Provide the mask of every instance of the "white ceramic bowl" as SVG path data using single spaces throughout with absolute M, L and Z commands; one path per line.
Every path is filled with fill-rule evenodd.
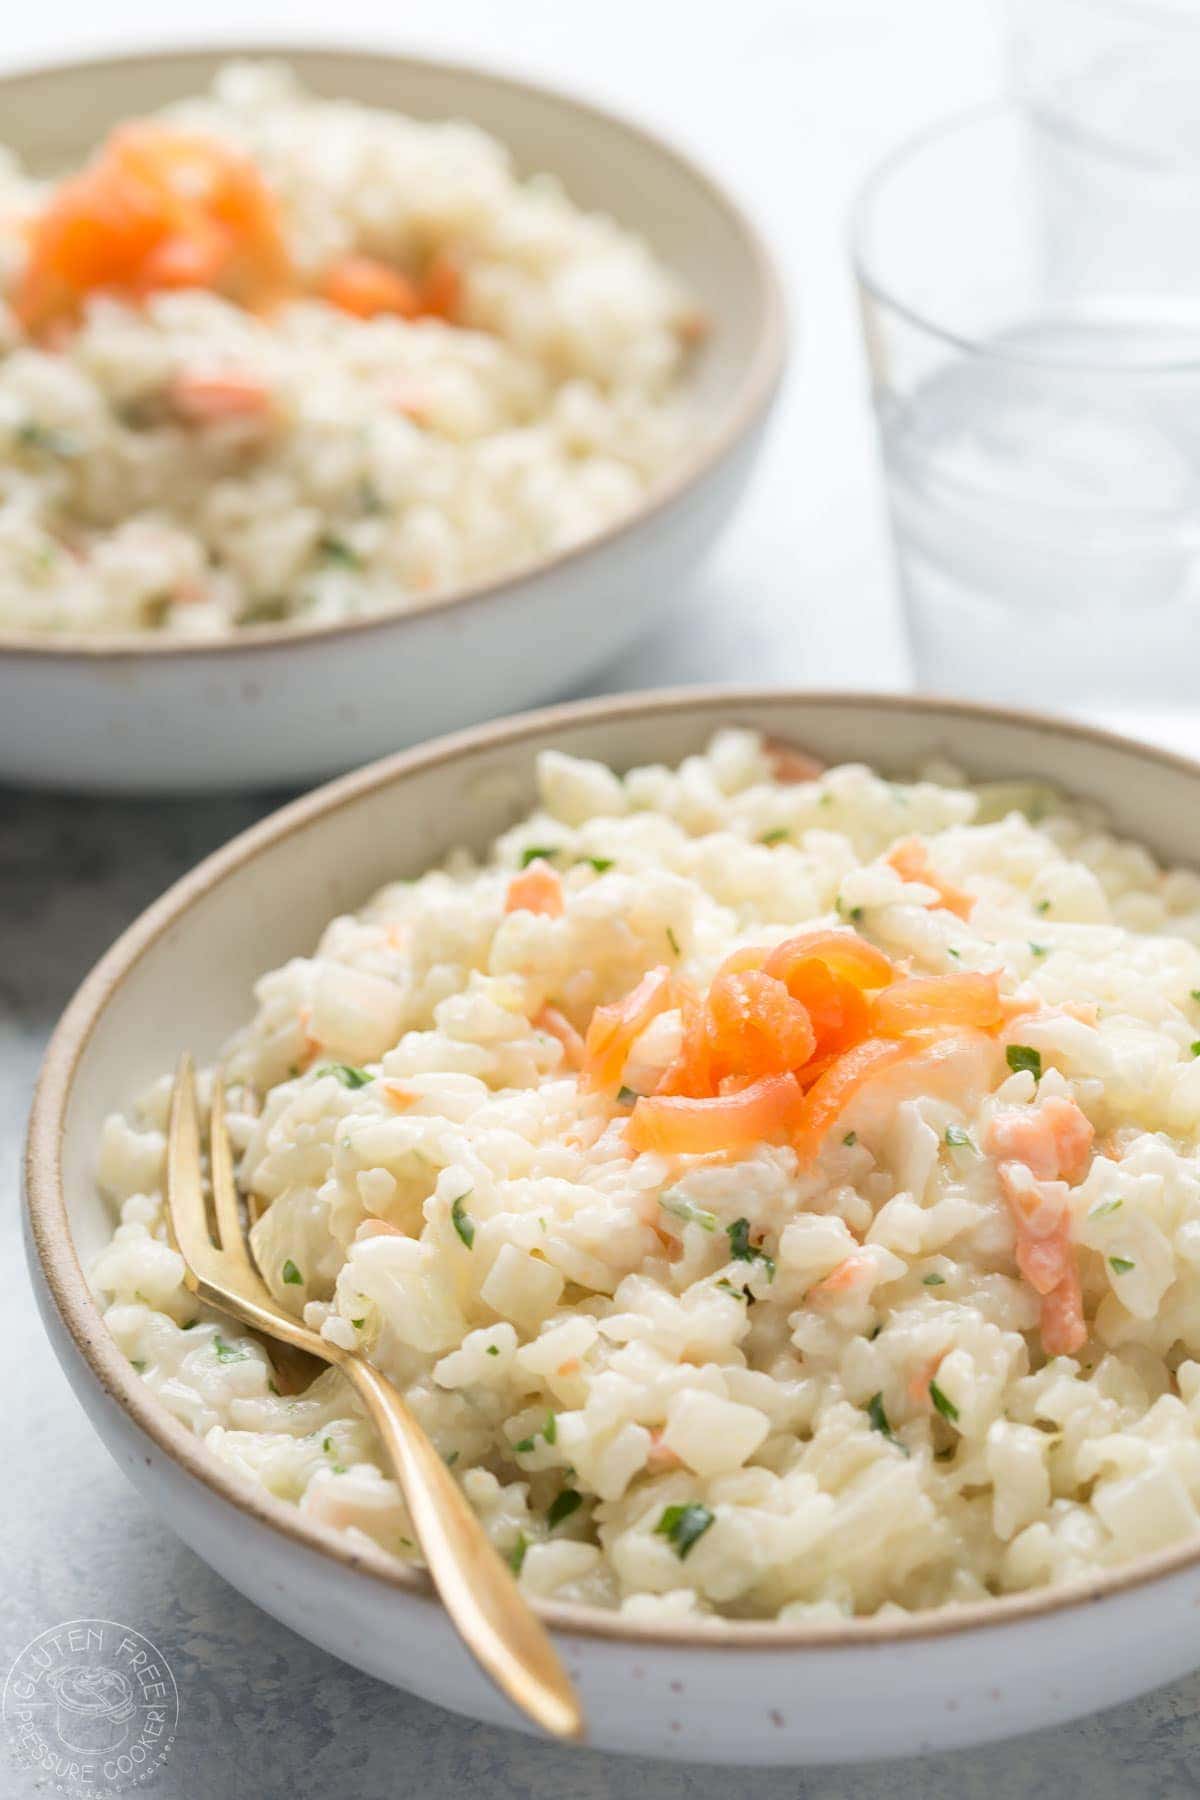
M 236 1587 L 295 1630 L 377 1676 L 480 1719 L 517 1721 L 463 1652 L 423 1580 L 379 1553 L 359 1552 L 238 1475 L 160 1407 L 109 1338 L 82 1276 L 112 1230 L 92 1179 L 100 1122 L 189 1047 L 206 1058 L 245 1016 L 252 980 L 290 955 L 306 953 L 332 912 L 357 907 L 385 879 L 414 875 L 460 841 L 482 848 L 533 803 L 533 752 L 548 744 L 625 766 L 649 760 L 678 761 L 724 722 L 748 722 L 833 760 L 862 759 L 899 774 L 934 754 L 950 756 L 976 777 L 1042 776 L 1104 804 L 1114 824 L 1168 859 L 1200 865 L 1200 766 L 1078 726 L 942 701 L 718 691 L 623 698 L 532 715 L 399 756 L 326 787 L 263 822 L 199 866 L 140 918 L 97 966 L 68 1008 L 45 1060 L 29 1132 L 27 1186 L 31 1268 L 52 1343 L 97 1430 L 136 1486 L 192 1547 Z M 1086 1583 L 913 1618 L 805 1628 L 717 1622 L 703 1628 L 642 1625 L 574 1606 L 543 1607 L 583 1696 L 596 1745 L 657 1755 L 744 1763 L 848 1760 L 969 1744 L 1065 1719 L 1117 1702 L 1200 1664 L 1200 1542 L 1139 1560 Z
M 439 596 L 384 616 L 297 632 L 273 625 L 248 629 L 208 644 L 184 644 L 146 634 L 104 639 L 0 634 L 0 780 L 146 793 L 312 780 L 433 735 L 568 691 L 640 632 L 673 598 L 729 517 L 750 474 L 785 361 L 786 333 L 780 284 L 755 229 L 733 201 L 691 162 L 640 127 L 558 92 L 465 66 L 363 51 L 237 46 L 68 64 L 0 78 L 0 137 L 40 172 L 53 172 L 78 162 L 114 123 L 202 89 L 233 54 L 286 60 L 313 91 L 425 117 L 470 119 L 509 145 L 520 169 L 556 172 L 579 205 L 608 212 L 642 236 L 693 291 L 711 326 L 686 379 L 698 426 L 685 453 L 632 514 L 587 542 L 512 577 Z

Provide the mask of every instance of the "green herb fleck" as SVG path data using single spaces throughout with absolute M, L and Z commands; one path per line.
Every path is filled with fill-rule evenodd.
M 508 1565 L 514 1577 L 519 1576 L 522 1569 L 528 1547 L 528 1541 L 525 1534 L 520 1532 L 508 1557 Z
M 365 1317 L 359 1317 L 351 1320 L 352 1327 L 356 1330 L 361 1331 L 365 1325 Z
M 337 535 L 326 533 L 318 539 L 317 548 L 319 552 L 327 561 L 339 564 L 348 568 L 359 569 L 364 566 L 363 559 L 350 543 Z
M 856 1131 L 852 1130 L 845 1134 L 842 1141 L 844 1146 L 849 1147 L 853 1147 L 857 1142 L 857 1135 Z
M 498 1357 L 500 1353 L 498 1345 L 493 1344 L 486 1347 L 486 1354 L 493 1357 Z
M 530 846 L 521 853 L 520 864 L 521 869 L 528 868 L 532 863 L 538 860 L 551 861 L 558 853 L 558 846 Z
M 280 1397 L 280 1391 L 273 1379 L 268 1379 L 268 1389 L 271 1394 L 276 1397 Z
M 961 953 L 958 949 L 951 946 L 947 946 L 947 954 L 957 960 L 961 960 Z
M 346 1088 L 356 1090 L 368 1084 L 374 1079 L 367 1071 L 351 1065 L 341 1064 L 329 1064 L 321 1067 L 316 1073 L 320 1076 L 333 1076 Z
M 16 433 L 16 441 L 21 448 L 38 451 L 48 455 L 70 458 L 80 455 L 80 446 L 70 435 L 52 427 L 45 426 L 35 421 L 28 421 L 20 426 Z
M 577 1510 L 582 1503 L 582 1495 L 572 1488 L 563 1488 L 550 1506 L 547 1513 L 547 1523 L 550 1530 L 554 1529 Z
M 642 1096 L 630 1087 L 624 1085 L 619 1088 L 616 1098 L 619 1105 L 633 1106 Z
M 755 1304 L 755 1297 L 748 1285 L 744 1285 L 739 1289 L 727 1278 L 719 1278 L 715 1284 L 717 1288 L 729 1293 L 733 1297 L 744 1300 L 747 1305 Z
M 243 1345 L 229 1345 L 218 1333 L 214 1338 L 214 1350 L 219 1362 L 228 1363 L 249 1359 L 249 1352 Z
M 959 1408 L 948 1398 L 934 1380 L 929 1383 L 929 1395 L 937 1411 L 949 1422 L 956 1423 L 959 1418 Z
M 284 1261 L 281 1273 L 282 1283 L 289 1285 L 303 1285 L 304 1278 L 294 1261 L 290 1258 Z
M 535 1439 L 531 1436 L 515 1442 L 513 1446 L 514 1451 L 518 1454 L 527 1454 L 532 1452 L 535 1447 Z
M 144 1373 L 148 1365 L 144 1360 L 136 1359 L 131 1359 L 131 1365 L 139 1374 Z
M 730 1243 L 731 1254 L 734 1259 L 751 1262 L 757 1260 L 763 1262 L 767 1270 L 768 1281 L 773 1281 L 775 1273 L 775 1264 L 773 1259 L 759 1247 L 751 1244 L 749 1236 L 750 1230 L 749 1220 L 741 1218 L 726 1228 Z
M 327 1455 L 334 1453 L 334 1447 L 331 1435 L 323 1438 L 322 1447 L 322 1452 Z
M 1039 916 L 1045 916 L 1049 911 L 1051 906 L 1051 902 L 1048 898 L 1040 901 L 1036 904 L 1035 910 Z
M 977 1153 L 975 1144 L 969 1133 L 961 1127 L 951 1125 L 946 1128 L 944 1141 L 949 1148 L 966 1148 Z
M 1029 946 L 1030 951 L 1034 957 L 1043 957 L 1049 953 L 1050 947 L 1045 945 L 1030 941 Z
M 788 827 L 779 827 L 762 834 L 759 840 L 763 845 L 770 846 L 786 840 L 790 834 Z
M 1200 1039 L 1192 1042 L 1190 1048 L 1190 1052 L 1193 1057 L 1200 1055 Z
M 1190 991 L 1191 1000 L 1200 1002 L 1200 989 L 1194 989 Z
M 678 940 L 674 931 L 670 926 L 666 926 L 666 935 L 673 953 L 678 958 L 682 954 Z
M 895 1436 L 886 1415 L 881 1392 L 877 1392 L 869 1401 L 867 1411 L 871 1427 L 882 1435 L 905 1455 L 909 1454 L 908 1448 Z
M 1108 1259 L 1110 1268 L 1117 1274 L 1123 1274 L 1135 1269 L 1136 1263 L 1131 1259 L 1120 1256 L 1112 1256 Z
M 945 1285 L 946 1280 L 945 1276 L 938 1272 L 934 1271 L 927 1274 L 922 1278 L 923 1284 L 927 1287 L 933 1287 Z
M 1087 1218 L 1092 1219 L 1098 1219 L 1109 1215 L 1120 1209 L 1123 1203 L 1121 1198 L 1114 1198 L 1099 1203 L 1088 1211 Z
M 451 1221 L 458 1236 L 468 1251 L 472 1248 L 476 1232 L 475 1222 L 464 1209 L 464 1203 L 474 1190 L 468 1189 L 453 1201 L 451 1208 Z
M 654 1529 L 655 1534 L 667 1536 L 681 1561 L 687 1556 L 695 1544 L 714 1523 L 715 1516 L 710 1509 L 699 1503 L 687 1503 L 667 1506 Z
M 699 1206 L 674 1190 L 668 1190 L 660 1196 L 659 1203 L 663 1210 L 687 1223 L 694 1223 L 707 1233 L 714 1233 L 718 1223 L 717 1216 L 712 1212 Z
M 1014 1072 L 1028 1071 L 1034 1075 L 1035 1080 L 1040 1079 L 1042 1074 L 1042 1058 L 1039 1050 L 1030 1046 L 1011 1044 L 1006 1047 L 1006 1060 L 1009 1068 Z
M 454 1449 L 445 1456 L 444 1460 L 447 1468 L 453 1468 L 458 1461 L 460 1456 L 460 1450 Z
M 600 875 L 615 867 L 614 859 L 597 856 L 588 856 L 580 859 L 588 864 Z

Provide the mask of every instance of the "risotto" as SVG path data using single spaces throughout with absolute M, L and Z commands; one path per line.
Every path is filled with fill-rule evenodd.
M 609 219 L 579 210 L 550 176 L 518 177 L 503 145 L 466 123 L 421 123 L 391 112 L 312 98 L 279 66 L 240 63 L 219 75 L 213 93 L 118 129 L 82 170 L 56 183 L 36 182 L 0 151 L 0 627 L 39 632 L 161 631 L 199 639 L 260 622 L 322 623 L 367 614 L 507 574 L 577 543 L 629 512 L 670 464 L 683 438 L 677 383 L 700 317 L 644 243 Z
M 730 729 L 681 766 L 625 774 L 549 751 L 539 758 L 540 808 L 477 861 L 464 851 L 330 924 L 315 951 L 263 977 L 253 1018 L 228 1045 L 224 1073 L 255 1254 L 276 1299 L 336 1345 L 363 1350 L 403 1391 L 526 1591 L 661 1620 L 711 1616 L 803 1620 L 931 1608 L 1065 1582 L 1194 1535 L 1200 1523 L 1200 884 L 1107 834 L 1097 819 L 1034 785 L 968 786 L 946 768 L 898 784 L 857 765 L 823 770 L 751 733 Z M 162 1224 L 166 1075 L 130 1111 L 105 1124 L 98 1177 L 121 1219 L 93 1274 L 111 1333 L 155 1395 L 224 1462 L 316 1519 L 413 1559 L 412 1526 L 369 1427 L 336 1370 L 298 1397 L 276 1392 L 265 1351 L 191 1298 Z

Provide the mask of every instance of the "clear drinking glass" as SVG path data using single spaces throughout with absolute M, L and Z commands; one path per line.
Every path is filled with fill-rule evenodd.
M 1098 257 L 1081 250 L 1045 186 L 1040 125 L 1020 107 L 1001 104 L 939 124 L 892 155 L 868 182 L 855 213 L 854 251 L 901 584 L 920 684 L 937 690 L 1071 708 L 1187 706 L 1195 700 L 1194 644 L 1200 620 L 1200 185 L 1195 190 L 1197 279 L 1163 278 L 1142 243 Z

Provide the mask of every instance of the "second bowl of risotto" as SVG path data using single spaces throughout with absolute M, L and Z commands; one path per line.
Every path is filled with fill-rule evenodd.
M 493 1710 L 420 1587 L 412 1527 L 370 1431 L 335 1372 L 300 1396 L 276 1390 L 263 1348 L 195 1302 L 162 1225 L 163 1136 L 173 1057 L 186 1045 L 221 1075 L 255 1256 L 279 1303 L 399 1384 L 531 1599 L 559 1631 L 601 1743 L 741 1760 L 832 1759 L 975 1740 L 1089 1709 L 1191 1665 L 1190 1604 L 1200 1597 L 1200 1369 L 1195 1239 L 1200 1232 L 1200 884 L 1184 823 L 1200 774 L 1184 763 L 1079 729 L 932 702 L 724 695 L 621 700 L 532 718 L 397 759 L 302 802 L 208 862 L 127 934 L 75 1001 L 49 1057 L 30 1137 L 30 1203 L 51 1334 L 103 1434 L 201 1552 L 273 1611 L 368 1668 L 470 1712 Z M 1100 1628 L 1128 1651 L 1099 1670 L 1085 1650 Z M 165 986 L 190 993 L 185 1019 L 156 999 Z
M 655 139 L 583 104 L 477 71 L 343 51 L 232 58 L 183 52 L 7 78 L 0 242 L 0 717 L 0 772 L 21 778 L 138 787 L 194 786 L 304 777 L 569 684 L 648 622 L 728 514 L 747 471 L 781 367 L 783 336 L 777 283 L 750 225 L 705 177 Z

